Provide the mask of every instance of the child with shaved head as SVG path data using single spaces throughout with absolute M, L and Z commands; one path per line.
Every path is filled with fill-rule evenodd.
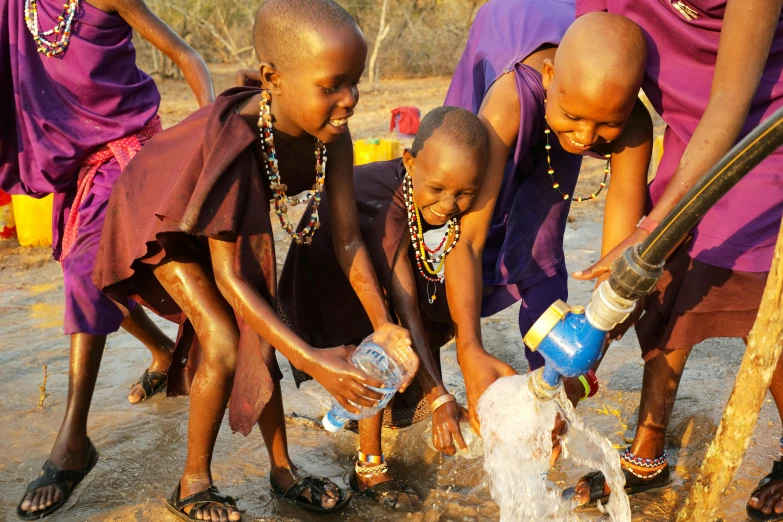
M 358 101 L 358 83 L 365 66 L 366 42 L 353 17 L 331 0 L 267 0 L 258 11 L 254 33 L 262 88 L 235 88 L 222 93 L 211 106 L 203 108 L 178 125 L 161 133 L 131 162 L 112 195 L 94 277 L 97 286 L 119 303 L 130 297 L 182 325 L 169 380 L 191 395 L 187 460 L 183 474 L 168 503 L 169 509 L 183 519 L 240 520 L 234 499 L 219 493 L 212 481 L 210 466 L 216 437 L 230 396 L 230 426 L 246 435 L 258 423 L 270 456 L 272 489 L 304 509 L 328 513 L 344 507 L 351 496 L 330 481 L 300 472 L 289 458 L 275 349 L 320 383 L 348 410 L 358 411 L 355 405 L 375 405 L 381 395 L 367 387 L 383 385 L 349 364 L 350 346 L 316 349 L 293 332 L 276 314 L 275 248 L 270 209 L 276 213 L 281 229 L 305 249 L 321 234 L 319 214 L 328 205 L 334 225 L 334 253 L 375 331 L 397 338 L 396 355 L 414 374 L 418 361 L 411 348 L 408 332 L 392 322 L 359 229 L 352 177 L 352 147 L 347 123 Z M 297 230 L 287 216 L 289 208 L 309 200 L 311 204 L 304 226 Z
M 485 389 L 500 377 L 516 373 L 509 365 L 493 357 L 483 346 L 479 319 L 520 301 L 519 326 L 522 336 L 556 299 L 567 299 L 567 275 L 562 244 L 571 201 L 590 203 L 602 190 L 606 183 L 596 184 L 589 193 L 573 194 L 583 155 L 597 156 L 606 162 L 605 173 L 613 177 L 607 196 L 602 251 L 607 252 L 629 234 L 644 212 L 646 177 L 651 152 L 652 126 L 649 114 L 637 97 L 643 76 L 646 53 L 645 40 L 638 26 L 625 18 L 601 13 L 574 21 L 575 6 L 572 0 L 550 0 L 543 11 L 535 0 L 491 0 L 479 10 L 445 102 L 476 112 L 489 132 L 489 162 L 485 176 L 471 208 L 462 218 L 461 239 L 445 262 L 446 291 L 455 328 L 458 358 L 465 380 L 469 411 L 474 427 L 479 428 L 475 412 L 476 403 Z M 540 355 L 527 351 L 528 361 L 533 370 L 544 363 Z M 579 381 L 569 383 L 573 394 L 581 396 L 590 393 Z
M 405 150 L 401 159 L 359 166 L 354 169 L 354 180 L 361 233 L 369 251 L 389 308 L 400 324 L 409 329 L 421 362 L 416 383 L 392 399 L 385 422 L 382 413 L 359 422 L 359 453 L 350 482 L 354 490 L 392 509 L 415 509 L 421 505 L 418 494 L 390 474 L 381 444 L 382 423 L 394 427 L 404 427 L 433 415 L 433 446 L 451 456 L 457 448 L 466 448 L 458 427 L 464 411 L 448 393 L 440 373 L 439 349 L 452 338 L 453 330 L 443 283 L 443 261 L 460 240 L 460 215 L 470 208 L 483 177 L 487 162 L 487 132 L 478 118 L 466 109 L 446 106 L 435 109 L 425 116 L 411 148 Z M 279 284 L 279 300 L 295 331 L 311 344 L 325 348 L 336 345 L 358 343 L 372 332 L 372 323 L 341 269 L 331 243 L 337 230 L 328 213 L 321 211 L 321 227 L 311 246 L 294 245 L 289 251 Z M 298 384 L 308 376 L 295 372 Z M 309 213 L 305 212 L 300 228 L 306 226 Z

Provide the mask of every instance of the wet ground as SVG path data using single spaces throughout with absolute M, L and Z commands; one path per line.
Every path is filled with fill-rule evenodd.
M 51 260 L 47 249 L 23 249 L 0 245 L 0 452 L 0 520 L 15 520 L 14 510 L 28 482 L 36 476 L 51 447 L 63 415 L 68 375 L 68 339 L 62 335 L 62 279 L 59 266 Z M 188 399 L 157 396 L 139 405 L 128 404 L 125 393 L 149 362 L 146 350 L 129 335 L 122 332 L 109 336 L 90 416 L 89 433 L 102 456 L 96 467 L 53 521 L 173 521 L 163 502 L 175 485 L 184 464 Z M 226 421 L 218 438 L 213 473 L 220 490 L 237 498 L 247 520 L 304 521 L 495 521 L 498 514 L 485 482 L 481 460 L 454 460 L 428 449 L 421 438 L 425 425 L 385 433 L 385 447 L 393 471 L 427 498 L 422 512 L 400 515 L 358 498 L 340 515 L 320 516 L 301 511 L 273 497 L 269 489 L 267 456 L 258 430 L 246 438 L 231 434 Z M 719 422 L 743 352 L 740 340 L 708 341 L 697 347 L 689 362 L 672 418 L 668 445 L 671 461 L 677 468 L 673 487 L 631 498 L 634 521 L 666 521 L 675 519 Z M 285 377 L 283 384 L 292 458 L 306 472 L 331 478 L 346 486 L 358 437 L 347 431 L 334 436 L 322 431 L 317 422 L 329 406 L 328 395 L 313 381 L 296 391 L 287 362 L 280 358 Z M 598 374 L 601 389 L 597 396 L 579 405 L 582 415 L 620 448 L 629 442 L 635 428 L 643 369 L 635 336 L 631 333 L 613 346 Z M 364 95 L 352 128 L 356 137 L 382 136 L 389 108 L 416 103 L 425 111 L 439 104 L 446 90 L 447 79 L 426 79 L 383 83 L 381 93 Z M 745 521 L 744 506 L 756 482 L 769 471 L 782 429 L 773 404 L 767 399 L 745 459 L 725 497 L 723 509 L 725 521 Z M 570 270 L 585 267 L 597 259 L 600 246 L 602 203 L 574 208 L 564 241 Z M 486 348 L 522 372 L 527 368 L 516 323 L 515 306 L 482 323 Z M 164 124 L 169 125 L 186 114 L 190 103 L 184 82 L 164 82 Z M 464 389 L 452 345 L 442 350 L 446 386 L 464 403 Z M 589 159 L 577 193 L 588 192 L 601 174 L 600 162 Z M 570 303 L 587 304 L 592 284 L 570 281 Z M 552 476 L 563 486 L 570 484 L 586 469 L 557 469 Z M 37 407 L 45 367 L 49 375 L 42 409 Z M 287 242 L 280 237 L 277 262 L 282 263 Z M 229 70 L 218 76 L 218 88 L 230 82 Z M 175 328 L 161 320 L 162 328 L 173 337 Z M 600 520 L 598 511 L 584 513 L 587 520 Z

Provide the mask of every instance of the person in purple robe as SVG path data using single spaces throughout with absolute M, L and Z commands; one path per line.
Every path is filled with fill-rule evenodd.
M 463 215 L 461 239 L 445 262 L 446 292 L 455 329 L 458 358 L 465 380 L 471 422 L 477 431 L 480 427 L 475 414 L 476 403 L 485 389 L 500 377 L 516 373 L 483 347 L 479 317 L 493 314 L 520 300 L 519 327 L 522 335 L 554 301 L 567 298 L 567 273 L 564 260 L 563 239 L 570 203 L 593 200 L 605 185 L 597 185 L 591 194 L 573 195 L 583 155 L 598 155 L 614 173 L 606 205 L 602 252 L 607 252 L 629 234 L 643 213 L 647 170 L 651 153 L 652 125 L 650 116 L 638 97 L 646 55 L 645 41 L 637 25 L 623 18 L 605 14 L 573 22 L 575 3 L 567 0 L 490 0 L 477 14 L 463 55 L 456 69 L 445 103 L 462 107 L 478 114 L 490 133 L 488 170 L 472 207 Z M 569 383 L 571 396 L 581 396 L 584 389 L 581 382 Z M 527 353 L 531 369 L 543 364 L 539 355 Z
M 628 17 L 641 26 L 649 45 L 643 89 L 666 124 L 662 157 L 654 180 L 649 185 L 648 213 L 640 227 L 599 262 L 575 276 L 585 280 L 606 274 L 612 261 L 628 246 L 642 242 L 690 189 L 735 143 L 783 104 L 783 24 L 780 0 L 577 0 L 577 15 L 602 10 Z M 628 491 L 637 492 L 668 484 L 670 468 L 665 450 L 665 435 L 683 371 L 692 347 L 706 339 L 720 337 L 746 338 L 755 320 L 770 267 L 783 210 L 783 149 L 766 158 L 709 210 L 692 231 L 692 237 L 671 254 L 654 293 L 646 298 L 636 329 L 645 362 L 642 395 L 636 434 L 632 444 L 621 456 Z M 746 511 L 754 520 L 783 520 L 783 460 L 777 460 L 771 472 L 753 492 Z M 610 493 L 600 472 L 585 476 L 576 487 L 580 502 L 592 502 Z M 783 361 L 775 370 L 770 390 L 783 419 Z
M 128 398 L 133 403 L 163 389 L 173 344 L 137 306 L 127 318 L 93 283 L 91 277 L 110 192 L 122 169 L 145 142 L 161 128 L 157 114 L 160 98 L 155 82 L 136 66 L 136 52 L 131 40 L 134 29 L 178 64 L 202 106 L 214 98 L 211 76 L 202 58 L 139 0 L 66 0 L 31 0 L 27 2 L 4 0 L 0 1 L 0 175 L 0 187 L 8 193 L 41 197 L 54 193 L 53 224 L 53 254 L 63 267 L 65 294 L 65 332 L 71 340 L 69 388 L 65 417 L 55 444 L 39 478 L 30 484 L 16 511 L 22 519 L 37 519 L 52 513 L 65 503 L 73 490 L 94 465 L 98 454 L 86 434 L 87 415 L 107 335 L 123 327 L 150 348 L 154 360 Z

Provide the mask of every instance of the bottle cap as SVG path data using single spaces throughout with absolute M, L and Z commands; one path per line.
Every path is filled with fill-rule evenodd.
M 328 412 L 322 419 L 322 425 L 327 432 L 335 433 L 339 431 L 344 427 L 344 423 L 340 423 L 335 419 L 331 418 L 331 416 Z

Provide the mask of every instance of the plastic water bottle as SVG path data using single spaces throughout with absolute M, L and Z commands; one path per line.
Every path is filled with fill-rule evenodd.
M 369 407 L 354 404 L 360 410 L 359 414 L 351 413 L 344 408 L 333 398 L 332 407 L 323 418 L 322 425 L 328 432 L 336 432 L 342 429 L 348 420 L 358 420 L 373 416 L 385 407 L 403 382 L 404 377 L 402 368 L 394 359 L 390 357 L 380 344 L 376 344 L 374 336 L 370 336 L 362 342 L 352 354 L 350 360 L 355 367 L 363 371 L 369 376 L 385 383 L 383 388 L 367 387 L 383 395 L 376 407 Z
M 454 457 L 471 459 L 484 456 L 484 451 L 483 440 L 473 430 L 469 422 L 461 421 L 459 426 L 463 439 L 467 445 L 467 450 L 463 451 L 454 439 L 453 444 L 456 450 Z M 434 446 L 432 442 L 432 420 L 430 419 L 425 430 L 422 435 L 429 448 L 434 451 L 438 451 Z

